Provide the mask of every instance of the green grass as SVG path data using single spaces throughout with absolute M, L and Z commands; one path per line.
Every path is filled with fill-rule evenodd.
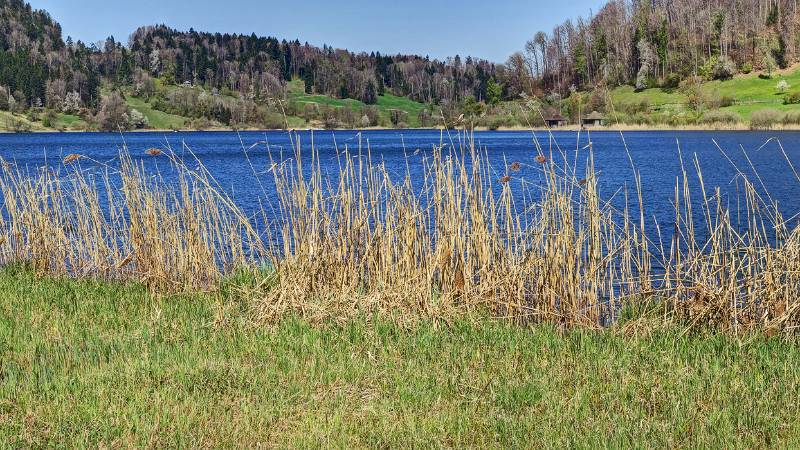
M 51 128 L 65 130 L 82 130 L 86 129 L 87 125 L 85 121 L 80 117 L 76 115 L 72 115 L 68 114 L 58 113 L 56 116 L 56 120 L 51 124 Z
M 141 112 L 148 120 L 151 128 L 160 129 L 178 129 L 183 128 L 187 120 L 185 117 L 175 115 L 163 112 L 155 109 L 143 99 L 127 95 L 125 99 L 128 106 Z
M 720 97 L 732 97 L 738 104 L 721 109 L 735 112 L 743 116 L 746 121 L 754 111 L 767 108 L 783 111 L 800 110 L 800 105 L 783 105 L 784 94 L 777 91 L 777 84 L 782 79 L 786 80 L 792 88 L 788 92 L 800 89 L 800 69 L 787 71 L 783 74 L 775 74 L 769 79 L 762 79 L 755 73 L 737 76 L 730 80 L 722 81 L 711 81 L 703 84 L 701 89 L 704 94 Z M 637 103 L 643 99 L 647 99 L 653 109 L 658 110 L 669 109 L 684 110 L 687 99 L 685 95 L 678 90 L 666 90 L 659 88 L 647 89 L 637 93 L 632 86 L 622 86 L 611 90 L 611 99 L 616 107 L 624 104 Z
M 14 123 L 18 122 L 29 128 L 32 131 L 46 131 L 47 129 L 39 122 L 31 121 L 27 115 L 23 114 L 18 114 L 7 111 L 0 111 L 0 131 L 14 131 L 15 126 Z
M 352 99 L 339 99 L 324 95 L 318 95 L 306 94 L 304 90 L 304 84 L 302 80 L 297 79 L 289 83 L 287 91 L 290 101 L 300 104 L 311 104 L 326 105 L 331 107 L 340 108 L 348 107 L 358 112 L 367 105 L 358 100 Z M 407 125 L 414 127 L 419 126 L 419 120 L 418 115 L 421 110 L 428 106 L 424 104 L 404 97 L 400 97 L 387 93 L 379 97 L 376 106 L 384 119 L 388 122 L 392 110 L 399 110 L 407 113 L 406 120 Z
M 0 442 L 9 447 L 254 447 L 259 444 L 283 447 L 586 447 L 795 447 L 800 445 L 800 349 L 796 343 L 757 337 L 739 342 L 720 335 L 683 336 L 674 331 L 658 331 L 648 338 L 623 337 L 620 333 L 573 332 L 562 337 L 547 326 L 527 329 L 489 321 L 456 323 L 449 327 L 426 324 L 407 330 L 382 320 L 316 327 L 290 319 L 273 328 L 250 326 L 246 304 L 212 295 L 155 299 L 138 286 L 41 279 L 24 270 L 5 269 L 0 275 Z

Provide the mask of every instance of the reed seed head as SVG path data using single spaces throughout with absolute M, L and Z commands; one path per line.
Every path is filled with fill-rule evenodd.
M 63 160 L 63 164 L 69 164 L 82 158 L 82 155 L 78 154 L 68 154 Z
M 128 255 L 128 256 L 119 263 L 118 263 L 116 267 L 117 269 L 121 269 L 129 265 L 133 261 L 133 257 L 132 255 Z

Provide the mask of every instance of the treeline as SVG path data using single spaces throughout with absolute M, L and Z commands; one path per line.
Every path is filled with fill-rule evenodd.
M 797 60 L 800 53 L 800 29 L 797 0 L 611 0 L 591 17 L 567 21 L 557 26 L 549 33 L 537 32 L 523 50 L 511 56 L 500 74 L 508 95 L 557 93 L 562 96 L 575 89 L 584 90 L 600 85 L 613 86 L 628 84 L 640 89 L 655 87 L 673 88 L 689 78 L 726 79 L 738 74 L 761 70 L 769 74 L 778 68 L 785 68 Z
M 321 48 L 297 41 L 287 41 L 274 38 L 220 33 L 182 32 L 163 26 L 151 26 L 137 29 L 131 37 L 129 55 L 121 45 L 114 50 L 114 42 L 107 42 L 107 50 L 101 55 L 106 67 L 105 76 L 112 76 L 127 65 L 146 69 L 151 73 L 177 83 L 190 83 L 208 88 L 225 89 L 252 99 L 279 96 L 287 82 L 300 77 L 304 82 L 306 92 L 360 100 L 367 104 L 375 104 L 378 96 L 388 91 L 396 95 L 427 103 L 457 102 L 469 97 L 485 99 L 490 79 L 495 76 L 495 66 L 487 61 L 456 57 L 443 62 L 413 55 L 382 55 L 378 53 L 356 53 L 327 46 Z
M 176 31 L 163 25 L 138 28 L 125 43 L 111 37 L 100 43 L 88 44 L 68 38 L 63 41 L 61 27 L 47 12 L 35 10 L 22 0 L 0 0 L 0 109 L 21 112 L 37 109 L 78 115 L 98 123 L 104 122 L 98 114 L 112 110 L 123 111 L 129 120 L 135 113 L 119 107 L 119 99 L 110 98 L 110 92 L 143 96 L 160 110 L 210 120 L 225 125 L 265 119 L 265 109 L 286 97 L 288 81 L 302 78 L 306 93 L 359 100 L 369 105 L 376 104 L 380 95 L 390 93 L 422 102 L 452 107 L 470 99 L 485 100 L 496 83 L 497 67 L 488 61 L 456 57 L 443 61 L 412 55 L 382 55 L 378 53 L 356 53 L 327 46 L 321 48 L 305 43 L 249 35 Z M 156 87 L 171 85 L 200 88 L 208 94 L 191 91 L 176 94 Z
M 33 10 L 30 5 L 20 0 L 0 0 L 0 108 L 13 110 L 40 107 L 46 104 L 66 109 L 88 105 L 94 106 L 98 105 L 100 82 L 94 60 L 94 51 L 81 43 L 68 45 L 62 38 L 61 27 L 44 11 Z

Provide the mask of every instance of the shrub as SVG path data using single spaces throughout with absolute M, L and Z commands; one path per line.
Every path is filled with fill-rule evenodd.
M 373 106 L 367 106 L 362 109 L 361 114 L 362 114 L 361 118 L 362 126 L 367 127 L 371 127 L 378 126 L 380 118 L 380 113 L 377 107 Z M 364 117 L 368 118 L 365 122 Z
M 736 72 L 736 66 L 730 58 L 723 56 L 718 59 L 714 65 L 713 72 L 713 78 L 720 80 L 727 80 L 733 78 Z
M 787 125 L 800 125 L 800 111 L 790 111 L 785 113 L 783 117 L 783 123 Z
M 747 62 L 742 65 L 741 70 L 742 73 L 747 74 L 751 73 L 753 70 L 753 66 L 751 62 Z
M 673 72 L 667 75 L 665 79 L 662 87 L 666 89 L 675 89 L 679 87 L 681 80 L 681 78 L 679 74 Z
M 637 101 L 623 103 L 620 105 L 620 109 L 627 114 L 632 115 L 649 111 L 650 107 L 650 101 L 648 97 L 643 97 Z
M 149 127 L 149 121 L 146 116 L 139 111 L 135 109 L 130 110 L 129 120 L 130 126 L 135 129 L 143 129 Z
M 735 112 L 729 111 L 724 111 L 716 110 L 714 111 L 710 111 L 703 116 L 702 122 L 706 124 L 735 124 L 741 122 L 741 116 Z
M 785 79 L 781 79 L 777 84 L 776 88 L 779 92 L 783 93 L 787 91 L 791 87 Z
M 262 121 L 262 125 L 264 129 L 273 130 L 282 129 L 286 129 L 286 122 L 284 117 L 280 114 L 276 112 L 268 111 L 264 113 Z
M 488 125 L 488 129 L 492 131 L 495 131 L 502 127 L 503 123 L 503 122 L 502 118 L 496 117 L 493 118 L 493 119 L 489 121 Z
M 780 112 L 772 109 L 765 109 L 754 112 L 751 117 L 751 129 L 771 129 L 775 125 L 782 122 L 782 116 Z
M 131 126 L 130 121 L 130 112 L 124 100 L 119 93 L 113 92 L 101 100 L 100 110 L 97 117 L 97 121 L 100 127 L 105 131 L 110 131 L 127 130 Z
M 783 103 L 787 105 L 796 104 L 800 104 L 800 92 L 794 92 L 787 94 L 784 98 Z
M 704 62 L 698 69 L 698 73 L 701 78 L 705 80 L 711 79 L 714 75 L 715 69 L 717 65 L 718 60 L 716 56 L 714 56 Z
M 650 115 L 643 113 L 638 113 L 633 115 L 628 119 L 628 123 L 640 125 L 649 125 L 653 123 L 652 118 Z
M 734 105 L 736 102 L 735 98 L 731 96 L 722 96 L 720 99 L 720 107 L 728 107 Z
M 188 126 L 192 129 L 197 130 L 206 130 L 213 127 L 214 125 L 209 119 L 205 118 L 198 118 L 190 121 Z
M 700 103 L 707 108 L 712 110 L 720 108 L 722 103 L 722 98 L 718 91 L 714 90 L 706 95 L 702 95 L 702 92 L 697 92 L 700 96 Z

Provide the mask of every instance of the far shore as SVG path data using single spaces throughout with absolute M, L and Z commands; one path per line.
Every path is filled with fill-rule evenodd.
M 658 125 L 624 125 L 617 125 L 582 127 L 577 125 L 570 125 L 552 128 L 542 127 L 525 127 L 519 126 L 494 128 L 475 126 L 474 131 L 484 132 L 489 131 L 544 132 L 576 132 L 580 131 L 589 132 L 646 132 L 683 131 L 751 131 L 755 132 L 774 131 L 800 131 L 800 125 L 795 124 L 785 125 L 781 124 L 768 129 L 754 129 L 746 124 L 734 124 L 722 126 L 714 125 L 684 125 L 680 126 Z M 408 131 L 431 130 L 444 131 L 448 129 L 442 127 L 410 128 L 371 127 L 365 128 L 335 128 L 331 129 L 315 127 L 283 129 L 213 127 L 204 129 L 146 129 L 126 130 L 122 133 L 157 133 L 200 132 L 261 132 L 284 131 L 315 131 L 319 132 L 332 131 Z M 46 130 L 39 129 L 19 132 L 7 130 L 0 130 L 0 135 L 22 134 L 95 133 L 104 132 L 97 130 Z

